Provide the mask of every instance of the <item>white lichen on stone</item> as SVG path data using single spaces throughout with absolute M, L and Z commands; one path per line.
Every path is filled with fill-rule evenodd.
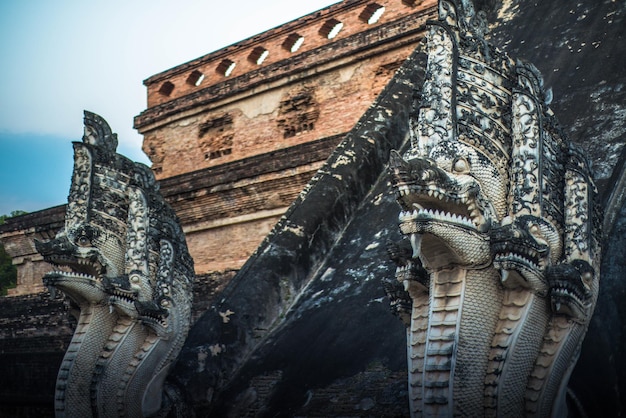
M 229 309 L 228 308 L 226 312 L 219 312 L 219 314 L 222 319 L 223 323 L 227 323 L 231 320 L 230 319 L 229 317 L 235 313 Z
M 290 232 L 297 236 L 301 237 L 305 236 L 305 232 L 303 226 L 298 225 L 292 226 L 288 225 L 290 226 L 285 226 L 284 230 L 287 232 Z
M 374 242 L 373 242 L 366 247 L 365 250 L 371 250 L 379 247 L 380 245 L 380 243 L 376 241 Z
M 225 345 L 221 344 L 214 344 L 208 347 L 210 351 L 212 356 L 214 357 L 221 353 L 225 351 Z

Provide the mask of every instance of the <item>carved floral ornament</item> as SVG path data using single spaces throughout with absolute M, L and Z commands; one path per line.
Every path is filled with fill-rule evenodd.
M 384 283 L 394 309 L 407 324 L 410 409 L 412 416 L 565 416 L 567 381 L 577 358 L 597 298 L 599 278 L 599 228 L 593 180 L 583 154 L 568 142 L 547 104 L 541 75 L 533 65 L 514 60 L 484 41 L 486 22 L 467 0 L 443 0 L 439 2 L 439 20 L 430 23 L 427 33 L 428 62 L 420 106 L 411 122 L 411 144 L 404 156 L 393 151 L 389 165 L 394 190 L 401 208 L 399 224 L 404 240 L 389 245 L 389 254 L 397 264 L 395 283 Z

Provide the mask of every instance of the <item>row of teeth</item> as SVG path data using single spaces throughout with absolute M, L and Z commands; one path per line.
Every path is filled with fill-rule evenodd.
M 561 305 L 563 304 L 569 307 L 576 306 L 576 305 L 581 306 L 582 304 L 583 310 L 585 305 L 580 298 L 568 291 L 564 289 L 554 289 L 553 292 L 557 293 L 560 297 L 555 303 L 556 311 L 561 311 Z M 569 299 L 569 302 L 564 302 L 562 299 L 563 298 Z
M 559 293 L 559 294 L 567 296 L 574 298 L 582 299 L 585 297 L 576 286 L 567 282 L 560 282 L 553 288 L 553 292 Z
M 93 280 L 97 279 L 96 278 L 95 276 L 85 273 L 70 271 L 57 270 L 49 273 L 48 274 L 52 275 L 56 275 L 72 277 L 76 277 L 85 278 Z
M 495 262 L 512 261 L 524 264 L 530 265 L 536 268 L 540 268 L 539 267 L 536 262 L 522 256 L 516 253 L 508 252 L 510 253 L 496 255 L 494 260 Z
M 158 324 L 164 328 L 168 328 L 166 327 L 168 326 L 167 319 L 164 319 L 152 316 L 144 316 L 143 319 L 145 321 L 150 321 L 158 323 Z
M 118 298 L 131 303 L 134 302 L 134 299 L 128 295 L 122 292 L 118 291 L 113 291 L 112 297 Z
M 509 251 L 505 253 L 504 252 L 507 246 L 506 244 L 498 244 L 493 246 L 496 252 L 503 253 L 506 255 L 511 254 L 517 254 L 522 253 L 529 257 L 533 257 L 536 253 L 533 249 L 528 246 L 523 246 L 517 245 L 513 246 L 513 251 Z
M 447 202 L 451 201 L 465 203 L 467 199 L 466 197 L 455 198 L 448 195 L 447 194 L 436 189 L 429 189 L 426 191 L 421 191 L 420 194 L 426 194 L 431 197 L 434 197 L 440 200 Z M 416 194 L 415 190 L 412 192 L 408 186 L 403 186 L 398 189 L 401 196 L 406 196 L 410 194 Z
M 416 219 L 418 216 L 423 215 L 440 220 L 450 221 L 456 223 L 462 224 L 471 227 L 476 227 L 477 225 L 468 218 L 458 215 L 452 214 L 448 212 L 443 212 L 438 210 L 434 211 L 431 209 L 425 209 L 417 209 L 413 211 L 402 211 L 399 216 L 400 222 L 410 221 Z

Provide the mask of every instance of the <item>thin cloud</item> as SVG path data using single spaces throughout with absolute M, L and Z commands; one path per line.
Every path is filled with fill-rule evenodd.
M 29 142 L 28 137 L 53 137 L 68 144 L 82 137 L 82 116 L 84 108 L 99 114 L 108 121 L 120 140 L 118 151 L 137 161 L 150 164 L 141 150 L 142 137 L 132 128 L 133 120 L 146 106 L 146 91 L 142 81 L 150 76 L 334 3 L 327 0 L 310 0 L 306 2 L 295 2 L 291 0 L 271 0 L 260 2 L 248 0 L 232 3 L 183 0 L 177 2 L 158 0 L 114 0 L 103 2 L 29 0 L 21 2 L 0 2 L 0 51 L 3 61 L 0 71 L 0 132 Z M 35 190 L 0 166 L 0 182 L 12 181 L 18 185 L 15 197 L 23 196 L 22 201 L 36 201 Z M 59 160 L 57 164 L 64 165 L 62 171 L 71 170 L 71 161 Z M 54 172 L 37 172 L 38 176 L 56 177 Z M 16 154 L 5 144 L 0 153 Z M 58 195 L 61 203 L 66 197 L 66 191 Z M 42 208 L 49 204 L 41 199 Z M 10 200 L 6 193 L 0 199 Z M 19 204 L 14 199 L 9 204 Z

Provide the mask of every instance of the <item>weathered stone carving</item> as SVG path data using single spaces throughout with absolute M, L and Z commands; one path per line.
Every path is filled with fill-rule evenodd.
M 398 265 L 396 277 L 407 293 L 386 285 L 393 306 L 407 319 L 410 405 L 412 416 L 562 416 L 567 413 L 565 400 L 568 377 L 574 365 L 595 304 L 599 279 L 599 224 L 594 203 L 595 189 L 585 158 L 566 139 L 547 104 L 551 99 L 544 89 L 541 76 L 534 66 L 514 60 L 484 41 L 486 22 L 467 0 L 439 0 L 439 21 L 430 22 L 427 38 L 428 61 L 422 101 L 411 127 L 411 148 L 402 156 L 393 152 L 389 163 L 393 186 L 402 210 L 398 219 L 405 242 L 392 247 L 390 253 Z
M 74 142 L 75 160 L 64 229 L 50 242 L 36 242 L 37 249 L 49 263 L 62 267 L 44 277 L 44 284 L 50 288 L 62 290 L 79 311 L 77 327 L 58 374 L 55 399 L 56 417 L 110 417 L 117 416 L 140 417 L 155 414 L 161 407 L 164 380 L 186 337 L 190 324 L 192 294 L 193 262 L 188 252 L 183 234 L 176 215 L 159 194 L 158 186 L 150 169 L 116 153 L 117 138 L 102 117 L 85 111 L 85 131 L 82 143 Z

